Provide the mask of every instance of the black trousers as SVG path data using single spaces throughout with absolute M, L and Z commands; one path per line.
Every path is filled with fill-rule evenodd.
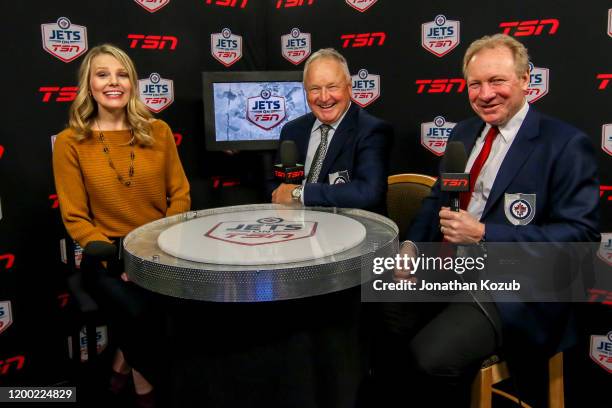
M 160 376 L 165 372 L 168 363 L 165 359 L 166 339 L 166 318 L 159 297 L 131 282 L 125 282 L 119 277 L 124 270 L 122 261 L 109 261 L 106 267 L 98 260 L 84 256 L 81 265 L 85 288 L 91 295 L 108 318 L 109 328 L 109 338 L 123 353 L 128 364 L 142 374 L 149 381 L 155 383 L 161 381 Z
M 380 303 L 380 319 L 373 351 L 373 365 L 372 370 L 373 388 L 368 405 L 379 407 L 469 407 L 471 384 L 484 359 L 495 352 L 501 339 L 490 320 L 499 325 L 499 319 L 494 307 L 486 307 L 487 316 L 476 303 L 466 302 L 462 303 Z

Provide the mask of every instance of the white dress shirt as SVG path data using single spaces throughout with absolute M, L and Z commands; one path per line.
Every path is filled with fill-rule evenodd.
M 318 119 L 316 119 L 311 130 L 305 163 L 304 162 L 305 177 L 302 186 L 305 185 L 316 151 L 321 141 L 321 132 L 320 127 L 323 123 Z M 347 113 L 351 105 L 350 101 L 346 110 L 336 122 L 332 123 L 327 136 L 327 150 L 328 150 L 335 132 Z M 300 200 L 304 204 L 305 191 L 303 188 Z
M 497 174 L 505 157 L 521 126 L 526 116 L 529 109 L 529 105 L 526 101 L 519 111 L 505 124 L 499 127 L 499 134 L 494 141 L 489 155 L 480 172 L 475 184 L 467 210 L 472 215 L 477 219 L 480 220 Z M 469 173 L 473 165 L 485 142 L 485 136 L 492 125 L 486 124 L 481 134 L 476 141 L 468 160 L 465 171 Z

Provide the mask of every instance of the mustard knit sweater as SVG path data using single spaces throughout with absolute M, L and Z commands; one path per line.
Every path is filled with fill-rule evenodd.
M 56 138 L 53 155 L 53 169 L 62 218 L 69 235 L 84 247 L 91 241 L 110 241 L 109 237 L 124 236 L 136 227 L 161 218 L 187 211 L 190 207 L 189 185 L 179 158 L 172 133 L 168 125 L 159 119 L 152 122 L 152 135 L 156 142 L 151 146 L 128 146 L 132 136 L 128 130 L 103 132 L 110 157 L 120 175 L 126 180 L 132 180 L 129 187 L 120 182 L 115 171 L 111 168 L 98 136 L 100 132 L 94 131 L 93 136 L 77 142 L 74 131 L 70 128 L 63 131 Z M 128 177 L 131 150 L 135 153 L 133 178 Z

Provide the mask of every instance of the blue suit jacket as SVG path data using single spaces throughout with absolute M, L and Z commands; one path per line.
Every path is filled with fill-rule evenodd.
M 304 190 L 305 206 L 329 206 L 366 209 L 383 212 L 385 207 L 387 186 L 388 148 L 392 138 L 392 128 L 385 122 L 369 114 L 352 102 L 348 111 L 336 130 L 327 151 L 317 183 L 306 183 Z M 297 144 L 299 156 L 298 163 L 305 163 L 311 131 L 316 118 L 311 112 L 283 125 L 279 141 L 292 140 Z M 341 171 L 348 171 L 350 182 L 343 184 L 329 185 L 329 175 Z M 272 189 L 280 184 L 276 182 L 271 185 Z M 274 162 L 279 162 L 279 152 Z
M 587 136 L 579 130 L 561 121 L 542 115 L 531 107 L 498 172 L 480 220 L 485 224 L 485 242 L 599 242 L 598 221 L 599 189 L 596 162 L 592 146 Z M 496 303 L 505 331 L 514 332 L 530 341 L 551 350 L 559 347 L 563 334 L 563 326 L 567 321 L 566 305 L 551 303 Z M 430 196 L 425 199 L 420 211 L 409 228 L 408 239 L 417 242 L 439 242 L 442 238 L 439 227 L 439 209 L 449 204 L 449 194 L 441 191 L 437 182 Z M 528 225 L 516 226 L 507 219 L 504 209 L 504 197 L 506 193 L 536 194 L 535 216 Z M 479 117 L 457 123 L 448 140 L 463 142 L 469 155 L 485 124 Z

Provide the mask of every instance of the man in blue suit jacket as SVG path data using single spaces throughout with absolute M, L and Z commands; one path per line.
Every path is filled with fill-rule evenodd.
M 304 85 L 307 95 L 308 104 L 312 112 L 302 116 L 286 124 L 281 130 L 280 141 L 291 140 L 296 143 L 299 155 L 298 162 L 304 163 L 307 179 L 310 174 L 322 137 L 322 125 L 331 126 L 327 132 L 327 142 L 321 154 L 324 158 L 318 176 L 302 185 L 279 183 L 273 184 L 272 202 L 287 204 L 298 201 L 307 206 L 327 206 L 357 208 L 384 211 L 384 207 L 387 184 L 387 154 L 393 131 L 389 125 L 369 114 L 351 102 L 351 80 L 346 61 L 343 56 L 333 49 L 322 49 L 313 54 L 304 65 Z
M 540 114 L 526 102 L 525 93 L 529 83 L 528 57 L 526 48 L 512 37 L 499 34 L 474 41 L 466 52 L 463 65 L 471 107 L 479 116 L 456 124 L 448 140 L 463 142 L 469 155 L 466 170 L 472 178 L 473 188 L 463 201 L 467 207 L 457 212 L 449 210 L 450 195 L 442 191 L 437 183 L 410 227 L 407 238 L 413 242 L 402 245 L 404 254 L 416 255 L 414 243 L 444 241 L 460 245 L 512 242 L 598 242 L 598 188 L 596 162 L 591 144 L 584 133 L 566 123 Z M 542 402 L 537 393 L 544 392 L 546 373 L 536 368 L 546 367 L 547 358 L 560 348 L 567 335 L 570 314 L 568 305 L 559 303 L 481 303 L 475 301 L 464 303 L 429 304 L 404 304 L 389 308 L 385 316 L 395 341 L 408 351 L 417 380 L 426 384 L 418 389 L 427 392 L 429 385 L 436 391 L 427 394 L 428 406 L 468 406 L 470 383 L 483 360 L 495 352 L 502 352 L 507 359 L 520 392 Z M 395 275 L 397 279 L 415 278 L 405 270 L 398 270 Z M 476 163 L 482 169 L 474 174 Z

